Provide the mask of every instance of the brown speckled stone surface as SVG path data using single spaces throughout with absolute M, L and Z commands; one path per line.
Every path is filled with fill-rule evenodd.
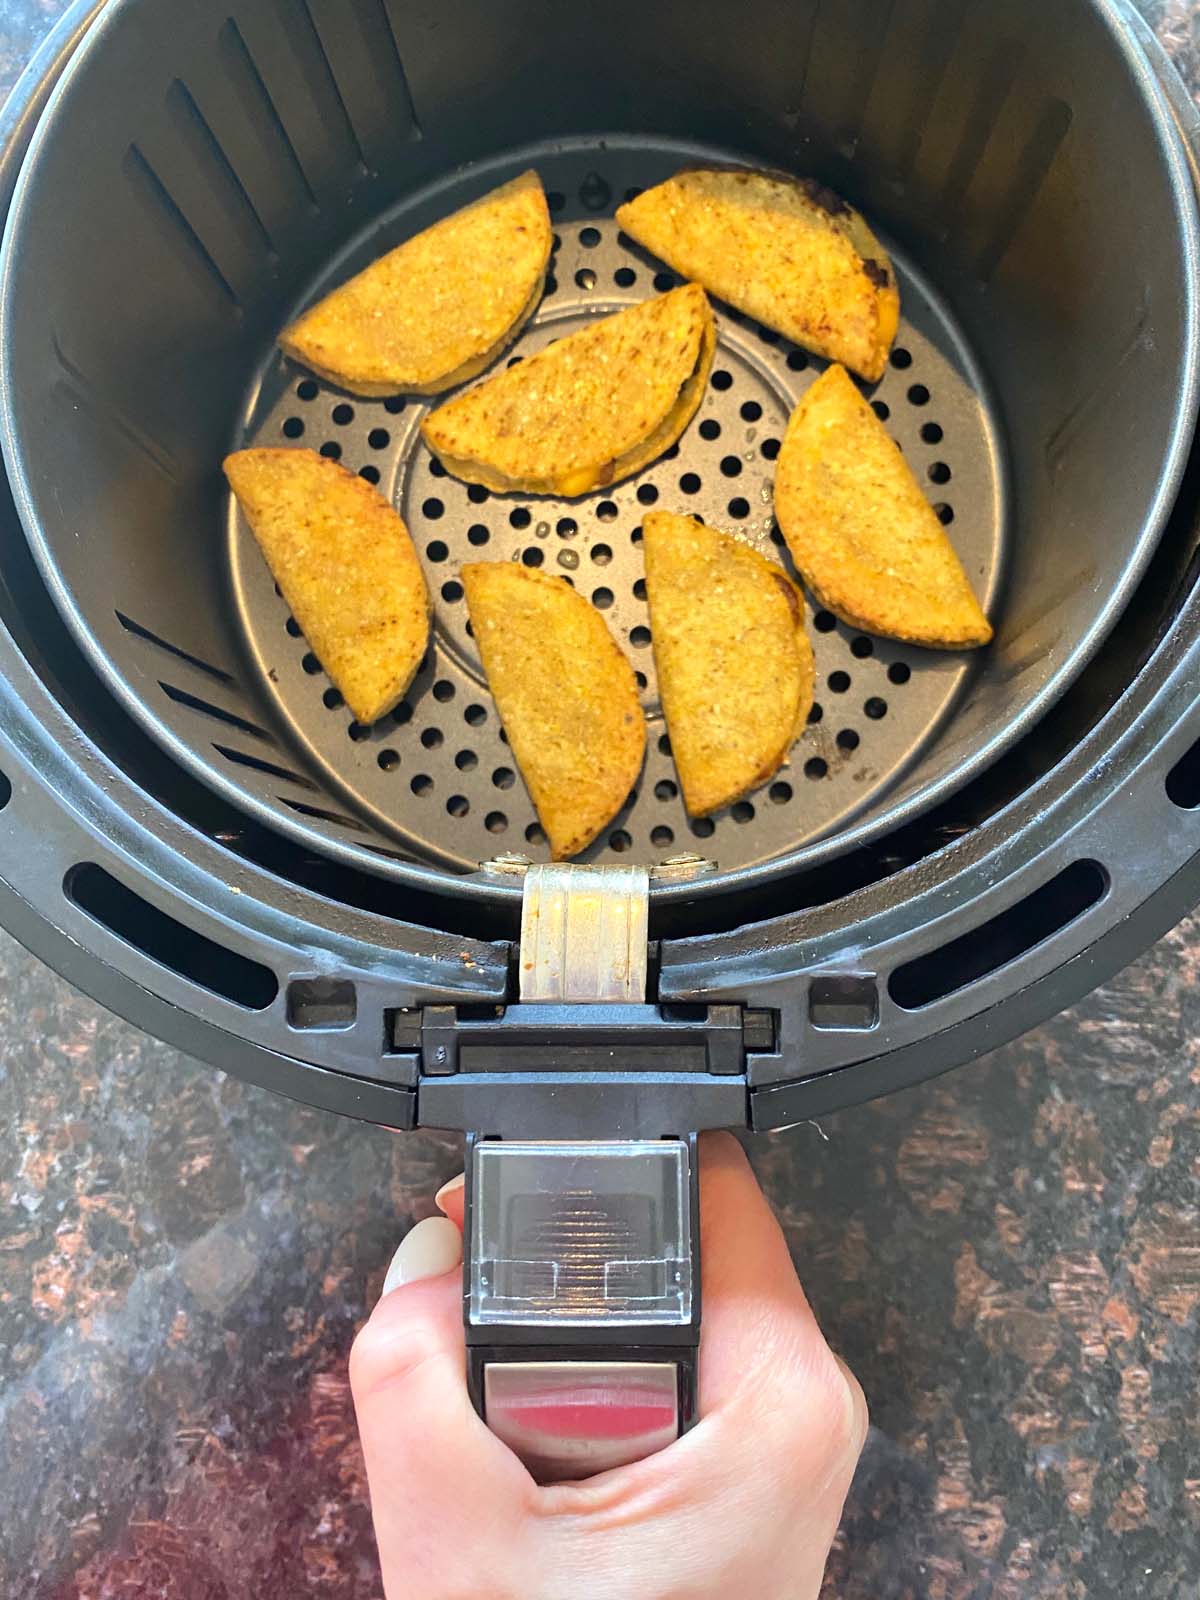
M 845 1600 L 1095 1600 L 1192 1596 L 1200 1589 L 1200 922 L 1187 922 L 1105 989 L 1043 1029 L 943 1081 L 763 1142 L 754 1153 L 827 1333 L 859 1372 L 871 1402 L 874 1426 L 832 1559 L 827 1594 Z M 298 1595 L 364 1600 L 381 1594 L 345 1375 L 345 1355 L 399 1237 L 458 1163 L 454 1140 L 427 1135 L 400 1137 L 311 1112 L 226 1078 L 141 1035 L 79 995 L 0 934 L 0 1593 L 8 1600 L 290 1600 Z M 0 0 L 0 95 L 61 8 L 57 0 Z M 1145 0 L 1144 8 L 1193 84 L 1200 84 L 1198 7 L 1180 0 Z

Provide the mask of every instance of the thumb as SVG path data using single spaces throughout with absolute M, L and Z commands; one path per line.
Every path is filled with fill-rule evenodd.
M 350 1359 L 350 1379 L 371 1494 L 372 1511 L 387 1592 L 416 1597 L 469 1592 L 480 1570 L 511 1572 L 520 1553 L 518 1528 L 536 1490 L 521 1462 L 486 1428 L 471 1404 L 466 1388 L 460 1271 L 461 1237 L 455 1224 L 443 1217 L 420 1222 L 401 1244 L 385 1282 L 385 1293 L 355 1340 Z

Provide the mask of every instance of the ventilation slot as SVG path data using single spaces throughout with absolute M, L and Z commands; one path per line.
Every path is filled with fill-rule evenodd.
M 319 209 L 315 194 L 298 154 L 236 22 L 231 17 L 221 28 L 220 43 L 225 71 L 240 97 L 263 142 L 275 150 L 278 165 L 302 188 L 311 209 L 315 212 Z
M 980 255 L 979 274 L 982 281 L 987 282 L 1004 256 L 1033 205 L 1052 168 L 1059 149 L 1070 128 L 1073 117 L 1071 106 L 1055 98 L 1044 108 L 1016 165 L 1015 176 L 1008 195 L 995 210 L 992 237 Z
M 180 207 L 137 145 L 130 145 L 124 164 L 126 176 L 165 238 L 185 263 L 199 275 L 239 319 L 241 311 L 237 293 Z
M 904 1009 L 917 1010 L 971 985 L 1010 964 L 1074 922 L 1102 899 L 1108 888 L 1108 875 L 1096 861 L 1086 860 L 1073 863 L 1040 888 L 987 923 L 895 970 L 887 984 L 891 998 Z
M 289 1025 L 295 1029 L 312 1030 L 347 1029 L 355 1024 L 357 1012 L 355 985 L 351 981 L 323 978 L 292 981 L 287 988 L 287 1014 Z
M 1024 56 L 1024 47 L 1011 41 L 1005 41 L 997 46 L 985 68 L 979 75 L 977 88 L 971 99 L 970 110 L 948 173 L 941 197 L 942 214 L 951 218 L 959 213 L 972 177 L 979 168 L 1006 101 L 1019 74 Z
M 812 977 L 809 990 L 809 1021 L 815 1028 L 827 1030 L 868 1030 L 876 1026 L 878 1019 L 878 991 L 875 977 L 868 975 L 830 974 Z
M 248 1010 L 260 1011 L 271 1005 L 279 990 L 273 971 L 221 945 L 181 923 L 136 894 L 96 864 L 90 863 L 75 867 L 68 875 L 63 888 L 71 902 L 125 943 L 195 985 Z
M 160 688 L 174 702 L 213 718 L 244 733 L 269 743 L 275 743 L 271 735 L 265 730 L 234 713 L 160 680 Z
M 290 782 L 310 792 L 319 792 L 317 785 L 301 774 L 263 759 L 218 743 L 214 743 L 214 749 L 234 764 L 249 768 L 274 778 Z
M 1172 803 L 1181 809 L 1192 810 L 1200 806 L 1200 740 L 1197 740 L 1170 770 L 1165 781 L 1166 794 Z
M 280 796 L 284 804 L 297 813 L 308 817 L 360 832 L 366 831 L 363 823 L 353 817 L 331 810 L 315 806 Z
M 226 217 L 243 239 L 251 252 L 260 251 L 266 255 L 273 268 L 278 264 L 278 256 L 267 228 L 233 165 L 186 84 L 176 77 L 166 92 L 167 105 L 188 148 L 189 159 L 199 169 L 207 172 L 212 193 L 221 198 Z
M 124 630 L 134 636 L 153 645 L 224 685 L 233 685 L 235 681 L 231 674 L 171 643 L 117 610 L 114 614 Z
M 309 0 L 291 0 L 290 9 L 295 19 L 295 27 L 291 29 L 291 42 L 302 60 L 305 75 L 321 106 L 320 116 L 327 130 L 331 130 L 334 123 L 339 125 L 345 139 L 354 151 L 361 173 L 369 170 L 362 145 L 313 17 Z
M 383 858 L 407 864 L 415 864 L 415 859 L 412 855 L 408 855 L 385 847 L 367 843 L 364 848 Z
M 127 445 L 143 456 L 168 482 L 178 485 L 182 481 L 180 471 L 169 450 L 150 435 L 117 406 L 111 395 L 100 396 L 92 382 L 64 351 L 57 333 L 51 333 L 52 349 L 64 377 L 55 384 L 56 391 L 66 397 L 73 410 L 84 409 L 99 426 L 110 429 Z

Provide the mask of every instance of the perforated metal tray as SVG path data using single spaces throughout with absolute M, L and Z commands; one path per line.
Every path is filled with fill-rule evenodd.
M 495 495 L 451 478 L 419 439 L 426 402 L 364 400 L 339 392 L 273 351 L 255 382 L 239 444 L 306 445 L 358 472 L 398 506 L 421 554 L 435 607 L 431 650 L 398 710 L 370 729 L 353 721 L 274 587 L 252 537 L 231 502 L 229 548 L 233 590 L 248 648 L 279 721 L 337 799 L 282 792 L 291 810 L 364 836 L 373 827 L 395 840 L 399 851 L 463 872 L 502 849 L 542 849 L 544 839 L 497 717 L 471 633 L 458 569 L 467 561 L 512 560 L 562 576 L 601 610 L 636 671 L 650 730 L 645 769 L 625 807 L 582 859 L 655 859 L 680 848 L 700 848 L 727 869 L 754 865 L 841 828 L 880 803 L 950 718 L 977 665 L 968 654 L 933 653 L 870 637 L 810 610 L 818 686 L 809 728 L 774 781 L 713 818 L 689 819 L 683 807 L 658 696 L 641 552 L 641 517 L 652 506 L 698 515 L 789 566 L 771 504 L 774 464 L 790 410 L 824 365 L 754 322 L 718 304 L 718 351 L 701 409 L 678 444 L 636 477 L 581 499 Z M 902 325 L 885 378 L 867 392 L 942 517 L 985 606 L 994 613 L 1001 593 L 1006 521 L 1001 444 L 981 374 L 944 304 L 901 258 Z M 595 220 L 561 221 L 567 197 L 549 191 L 556 232 L 546 295 L 532 324 L 507 357 L 510 365 L 592 319 L 669 289 L 680 282 L 619 231 L 610 214 L 624 196 L 601 171 L 581 167 L 574 179 Z M 279 758 L 238 748 L 237 759 L 270 772 Z M 311 292 L 322 293 L 347 271 L 341 260 Z M 441 199 L 447 212 L 467 198 L 449 182 Z M 403 216 L 394 216 L 385 231 L 403 235 Z

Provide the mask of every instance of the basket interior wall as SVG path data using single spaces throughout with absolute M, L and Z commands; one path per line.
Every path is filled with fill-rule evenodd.
M 344 800 L 283 723 L 248 652 L 231 603 L 220 457 L 235 439 L 238 408 L 280 325 L 340 253 L 364 241 L 405 200 L 405 230 L 438 214 L 437 183 L 463 163 L 479 163 L 479 190 L 499 176 L 507 154 L 540 147 L 551 165 L 581 143 L 599 180 L 637 140 L 705 146 L 818 177 L 861 206 L 939 291 L 989 382 L 1009 499 L 1009 552 L 996 644 L 969 677 L 953 711 L 877 804 L 892 807 L 1000 743 L 1079 665 L 1121 605 L 1148 549 L 1148 515 L 1162 486 L 1163 452 L 1180 407 L 1188 293 L 1177 249 L 1178 199 L 1127 61 L 1095 8 L 897 0 L 892 4 L 611 4 L 601 9 L 475 0 L 260 0 L 233 11 L 124 0 L 104 15 L 42 139 L 5 263 L 12 435 L 5 443 L 39 527 L 43 573 L 111 684 L 176 755 L 261 736 L 265 766 L 299 772 L 316 799 L 306 820 L 315 841 L 344 841 Z M 231 775 L 258 806 L 279 805 L 279 779 L 250 765 Z M 589 218 L 598 195 L 565 190 L 564 223 Z M 368 819 L 358 834 L 367 847 L 396 848 Z

